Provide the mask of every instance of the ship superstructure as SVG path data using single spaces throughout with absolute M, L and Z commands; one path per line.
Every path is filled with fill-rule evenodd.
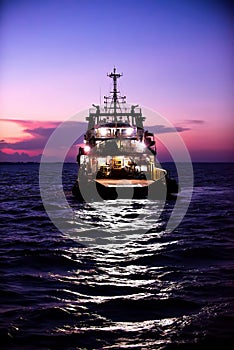
M 113 80 L 113 89 L 108 96 L 104 96 L 104 106 L 97 105 L 93 105 L 87 118 L 88 124 L 87 132 L 84 136 L 84 145 L 79 148 L 77 160 L 79 166 L 78 177 L 72 193 L 79 197 L 84 197 L 88 193 L 91 198 L 95 188 L 103 199 L 114 199 L 119 197 L 119 189 L 134 188 L 134 197 L 143 197 L 147 196 L 149 186 L 156 185 L 157 191 L 165 189 L 167 172 L 158 166 L 156 160 L 156 143 L 153 134 L 144 129 L 143 123 L 146 119 L 142 114 L 141 108 L 137 105 L 126 106 L 126 96 L 121 96 L 117 86 L 117 80 L 123 75 L 116 72 L 115 66 L 113 70 L 108 76 Z

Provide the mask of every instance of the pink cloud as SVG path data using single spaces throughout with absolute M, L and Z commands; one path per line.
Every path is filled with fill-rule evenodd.
M 0 141 L 0 161 L 39 161 L 44 148 L 49 138 L 53 132 L 59 125 L 62 122 L 48 121 L 38 121 L 7 119 L 1 119 L 0 121 L 5 122 L 9 122 L 14 123 L 21 126 L 22 130 L 24 136 L 16 138 L 12 143 L 12 138 L 5 138 Z M 80 130 L 84 132 L 86 127 L 86 123 L 72 122 L 67 122 L 66 127 L 64 131 L 67 137 L 71 131 L 74 126 L 74 123 L 80 123 Z M 67 158 L 70 161 L 75 161 L 76 157 L 76 150 L 73 146 L 68 153 Z M 77 142 L 82 142 L 78 138 Z
M 192 119 L 190 120 L 184 120 L 177 124 L 175 128 L 169 128 L 162 125 L 156 125 L 148 127 L 148 130 L 155 133 L 157 139 L 157 135 L 162 134 L 166 134 L 169 139 L 175 130 L 180 133 L 191 155 L 193 161 L 233 161 L 233 150 L 232 131 L 224 127 L 223 130 L 212 125 L 200 119 Z M 10 119 L 1 119 L 0 121 L 13 123 L 20 125 L 23 135 L 15 139 L 11 138 L 3 138 L 0 142 L 0 161 L 39 161 L 44 148 L 49 137 L 61 122 L 55 121 L 33 121 L 21 119 L 20 120 Z M 75 122 L 69 121 L 63 131 L 64 137 L 69 138 L 69 135 L 73 129 L 75 123 L 79 123 L 80 134 L 76 142 L 78 144 L 82 143 L 82 136 L 85 131 L 87 126 L 86 122 Z M 158 139 L 157 141 L 158 155 L 160 161 L 170 161 L 171 157 L 167 149 Z M 67 161 L 75 161 L 76 157 L 77 147 L 72 146 L 67 156 Z

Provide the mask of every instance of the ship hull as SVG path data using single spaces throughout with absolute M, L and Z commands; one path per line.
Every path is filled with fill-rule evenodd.
M 76 181 L 73 187 L 72 192 L 75 197 L 80 201 L 91 202 L 107 200 L 126 199 L 148 199 L 152 200 L 173 198 L 178 191 L 174 183 L 169 183 L 166 181 L 139 180 L 135 180 L 121 179 L 122 180 L 112 179 L 106 180 L 84 181 Z

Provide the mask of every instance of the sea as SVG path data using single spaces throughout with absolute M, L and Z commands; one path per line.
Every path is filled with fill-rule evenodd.
M 97 349 L 154 349 L 163 350 L 232 349 L 234 345 L 234 230 L 233 182 L 234 163 L 193 163 L 194 181 L 191 201 L 185 186 L 176 197 L 167 199 L 162 209 L 156 200 L 121 200 L 92 203 L 80 202 L 73 196 L 71 190 L 77 176 L 77 164 L 67 163 L 63 165 L 61 190 L 66 201 L 59 201 L 57 189 L 49 186 L 55 202 L 48 205 L 41 197 L 39 177 L 39 163 L 0 163 L 1 178 L 0 201 L 1 205 L 0 222 L 1 231 L 0 242 L 0 348 L 12 350 Z M 168 229 L 168 222 L 179 199 L 187 208 L 174 229 Z M 177 175 L 174 165 L 168 162 L 164 167 L 171 170 L 172 177 Z M 70 214 L 66 217 L 67 209 Z

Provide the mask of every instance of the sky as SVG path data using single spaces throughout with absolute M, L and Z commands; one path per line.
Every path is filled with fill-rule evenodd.
M 93 103 L 98 104 L 100 100 L 111 89 L 111 80 L 105 75 L 115 67 L 123 74 L 119 82 L 119 88 L 126 97 L 128 102 L 141 105 L 156 111 L 166 118 L 177 130 L 187 146 L 193 161 L 233 161 L 233 118 L 234 114 L 233 97 L 234 88 L 233 59 L 233 6 L 230 1 L 216 0 L 134 0 L 42 0 L 38 1 L 22 0 L 2 0 L 1 5 L 0 30 L 0 124 L 0 161 L 38 161 L 48 138 L 59 124 L 77 113 L 88 109 Z M 153 123 L 156 134 L 167 133 L 169 139 L 171 131 L 167 131 L 164 125 L 158 125 L 156 118 Z M 165 148 L 159 143 L 159 152 L 162 161 L 169 159 Z M 70 162 L 75 154 L 71 153 Z

